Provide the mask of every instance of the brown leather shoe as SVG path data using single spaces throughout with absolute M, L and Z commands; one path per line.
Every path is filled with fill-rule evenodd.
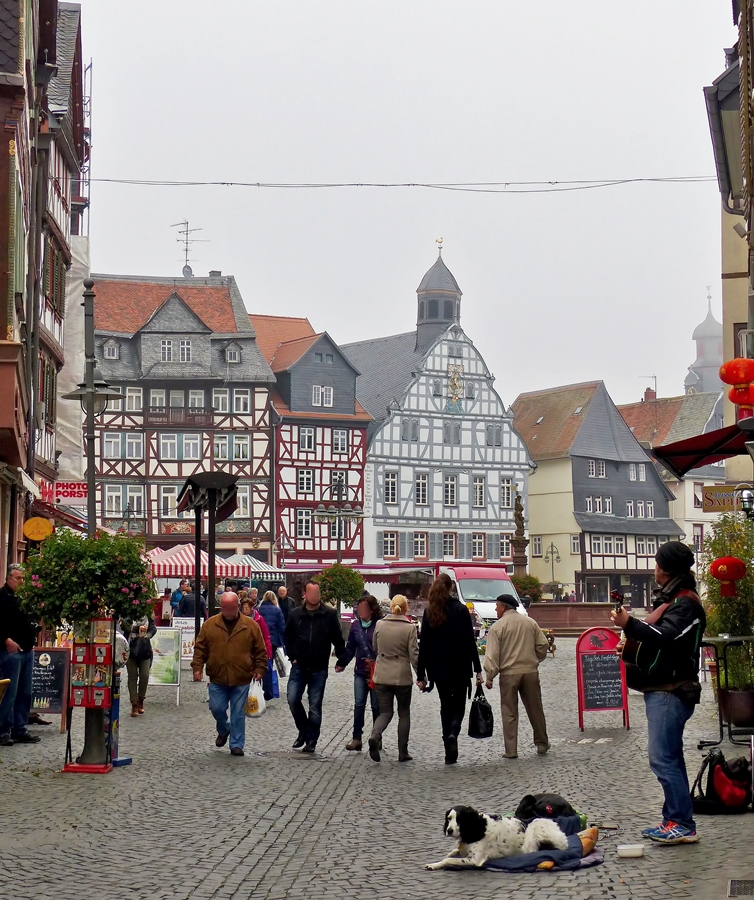
M 132 703 L 131 706 L 131 717 L 137 717 L 138 715 L 138 704 L 136 703 Z
M 144 698 L 139 698 L 138 701 L 138 714 L 144 714 Z
M 346 745 L 346 751 L 362 751 L 362 741 L 354 738 L 351 742 Z

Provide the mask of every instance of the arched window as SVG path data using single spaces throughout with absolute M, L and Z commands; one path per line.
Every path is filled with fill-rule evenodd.
M 450 300 L 444 300 L 444 319 L 454 319 L 454 301 Z
M 419 319 L 420 321 L 424 319 L 425 304 L 423 300 L 419 302 Z
M 437 319 L 439 315 L 439 305 L 438 300 L 434 299 L 428 301 L 428 314 L 427 318 L 432 319 Z

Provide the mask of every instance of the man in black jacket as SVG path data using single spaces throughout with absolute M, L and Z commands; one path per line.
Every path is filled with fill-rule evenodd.
M 21 608 L 16 590 L 24 580 L 23 568 L 17 564 L 11 564 L 8 568 L 5 585 L 0 589 L 0 679 L 11 679 L 0 704 L 0 746 L 11 746 L 15 743 L 37 743 L 41 738 L 29 733 L 26 727 L 31 709 L 32 693 L 33 648 L 36 642 L 37 628 Z
M 285 630 L 285 646 L 292 665 L 287 688 L 287 701 L 299 732 L 292 749 L 314 754 L 320 732 L 322 716 L 322 705 L 332 646 L 335 650 L 338 666 L 345 666 L 345 643 L 336 610 L 321 602 L 319 584 L 310 580 L 306 585 L 303 605 L 290 610 Z M 309 710 L 308 717 L 302 703 L 305 689 L 308 693 Z
M 657 842 L 667 844 L 694 843 L 698 841 L 683 750 L 684 727 L 700 698 L 701 688 L 698 679 L 700 656 L 699 649 L 706 625 L 706 616 L 696 591 L 696 582 L 690 571 L 695 561 L 693 551 L 681 542 L 671 541 L 660 546 L 656 555 L 655 578 L 659 586 L 654 603 L 654 611 L 643 621 L 630 616 L 622 609 L 611 613 L 614 624 L 623 629 L 627 642 L 641 642 L 636 666 L 626 664 L 627 685 L 644 693 L 648 728 L 648 753 L 650 767 L 664 790 L 663 821 L 658 826 L 644 830 L 641 835 Z

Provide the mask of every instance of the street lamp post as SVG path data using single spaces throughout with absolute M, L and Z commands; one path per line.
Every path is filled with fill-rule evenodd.
M 326 507 L 323 502 L 318 505 L 315 511 L 315 518 L 318 523 L 336 524 L 337 556 L 337 563 L 340 564 L 342 559 L 342 550 L 343 522 L 355 522 L 365 517 L 362 508 L 358 505 L 352 506 L 347 499 L 349 490 L 357 490 L 347 486 L 344 480 L 340 479 L 330 485 L 330 492 L 335 502 Z
M 551 566 L 551 582 L 555 584 L 554 571 L 555 562 L 560 563 L 561 559 L 559 555 L 559 551 L 552 541 L 551 542 L 545 553 L 544 562 L 546 563 L 550 562 Z

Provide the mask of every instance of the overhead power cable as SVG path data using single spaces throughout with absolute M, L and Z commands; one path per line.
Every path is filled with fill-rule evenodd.
M 462 192 L 514 194 L 527 193 L 547 193 L 588 190 L 638 183 L 673 183 L 682 184 L 715 182 L 715 176 L 673 176 L 665 177 L 562 181 L 527 181 L 443 183 L 399 182 L 301 183 L 252 182 L 226 181 L 160 180 L 117 178 L 92 178 L 93 182 L 156 187 L 191 187 L 208 186 L 277 189 L 395 188 L 419 188 Z

